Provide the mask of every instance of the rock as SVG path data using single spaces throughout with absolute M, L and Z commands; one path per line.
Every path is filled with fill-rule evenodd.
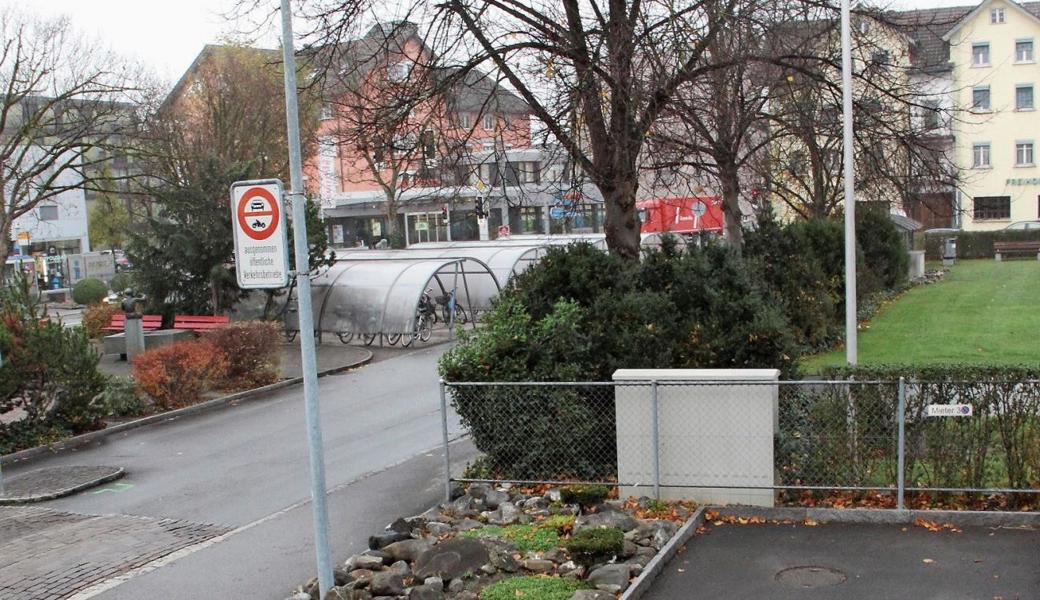
M 599 590 L 577 590 L 571 598 L 571 600 L 615 600 L 615 595 Z
M 486 496 L 484 498 L 484 503 L 487 508 L 493 510 L 498 509 L 501 504 L 509 501 L 510 498 L 508 493 L 502 491 L 492 490 L 487 492 Z
M 290 596 L 285 600 L 311 600 L 311 596 L 305 592 L 301 591 L 295 593 L 291 596 Z
M 534 510 L 529 510 L 527 513 L 528 516 L 533 517 L 547 517 L 551 514 L 549 510 L 545 509 L 536 509 Z
M 407 578 L 412 576 L 412 572 L 409 564 L 405 561 L 401 560 L 394 563 L 387 568 L 388 571 L 398 574 L 403 578 Z
M 455 529 L 460 532 L 478 528 L 483 527 L 483 523 L 479 521 L 473 519 L 465 518 L 460 521 L 455 525 Z
M 654 532 L 651 541 L 651 546 L 659 550 L 674 536 L 678 529 L 677 525 L 674 522 L 666 520 L 654 521 Z
M 497 571 L 496 567 L 490 564 L 485 564 L 479 569 L 484 573 L 488 575 L 494 575 Z
M 316 576 L 305 584 L 301 589 L 302 593 L 306 593 L 309 597 L 315 599 L 319 598 L 319 582 Z
M 390 544 L 412 538 L 410 532 L 409 533 L 394 531 L 389 532 L 370 536 L 368 540 L 368 545 L 371 550 L 379 550 Z
M 442 508 L 448 509 L 446 508 L 450 505 L 444 505 L 444 507 L 435 507 L 427 510 L 418 517 L 420 519 L 424 522 L 433 521 L 444 521 L 451 518 L 442 512 Z M 411 528 L 409 524 L 409 532 Z M 404 520 L 398 519 L 402 521 Z
M 341 566 L 334 567 L 334 585 L 338 586 L 342 586 L 352 582 L 354 578 L 350 574 L 350 567 L 346 565 Z
M 510 502 L 503 502 L 496 510 L 489 515 L 488 519 L 489 523 L 497 525 L 510 525 L 516 523 L 520 515 L 520 513 L 516 506 Z
M 548 507 L 549 503 L 544 497 L 533 497 L 526 500 L 522 503 L 523 508 L 530 510 L 544 509 Z
M 384 559 L 381 557 L 362 555 L 356 555 L 348 559 L 346 563 L 347 567 L 351 570 L 362 569 L 374 571 L 382 570 L 384 565 Z
M 434 576 L 425 578 L 423 585 L 424 585 L 440 590 L 442 590 L 444 586 L 444 581 L 440 577 Z
M 459 578 L 455 578 L 450 581 L 447 587 L 449 594 L 456 595 L 463 590 L 465 586 L 465 582 Z
M 407 594 L 407 600 L 443 600 L 444 596 L 443 592 L 440 588 L 436 588 L 425 585 L 420 585 L 410 589 Z
M 557 564 L 565 562 L 567 559 L 566 553 L 562 549 L 558 548 L 553 548 L 543 553 L 542 558 L 552 561 Z
M 491 489 L 488 484 L 480 483 L 472 483 L 466 491 L 469 496 L 475 499 L 484 499 Z
M 466 494 L 451 502 L 450 509 L 453 514 L 461 516 L 470 512 L 473 506 L 474 498 L 467 494 Z
M 591 572 L 588 577 L 588 582 L 598 589 L 614 593 L 622 592 L 629 587 L 630 571 L 630 566 L 623 564 L 608 564 L 600 567 Z
M 331 588 L 325 595 L 324 600 L 371 600 L 371 594 L 366 590 L 353 589 L 353 588 L 343 586 Z
M 394 596 L 401 595 L 404 591 L 404 586 L 402 577 L 396 573 L 388 572 L 380 572 L 375 574 L 369 586 L 369 590 L 373 595 L 382 596 Z
M 624 540 L 623 545 L 622 552 L 618 555 L 622 558 L 629 558 L 636 555 L 638 550 L 639 546 L 633 542 L 628 540 Z
M 487 564 L 490 559 L 489 552 L 481 542 L 472 538 L 456 538 L 446 542 L 430 547 L 417 557 L 414 567 L 415 575 L 422 579 L 433 576 L 439 577 L 443 579 L 451 579 L 475 572 L 483 565 Z
M 479 596 L 476 592 L 465 590 L 460 592 L 455 596 L 456 600 L 479 600 Z
M 352 579 L 347 585 L 353 588 L 358 589 L 366 587 L 370 584 L 375 575 L 375 572 L 363 569 L 350 571 L 350 576 Z
M 585 568 L 582 566 L 577 564 L 572 561 L 561 564 L 558 571 L 561 576 L 577 578 L 581 578 L 585 573 Z
M 457 483 L 453 483 L 450 490 L 450 495 L 451 501 L 465 494 L 466 493 L 462 486 Z
M 362 556 L 371 557 L 375 557 L 380 559 L 384 565 L 388 565 L 393 563 L 394 561 L 393 557 L 381 550 L 366 550 L 360 554 Z
M 480 538 L 479 540 L 488 551 L 491 565 L 500 570 L 510 573 L 514 573 L 520 570 L 520 562 L 513 556 L 517 551 L 516 547 L 512 544 L 508 542 L 494 538 Z
M 624 512 L 611 509 L 604 506 L 600 512 L 580 516 L 576 520 L 574 526 L 574 531 L 578 531 L 586 528 L 597 528 L 601 527 L 610 528 L 617 528 L 627 532 L 637 528 L 640 524 L 635 518 Z
M 431 547 L 431 542 L 421 539 L 410 539 L 393 543 L 383 548 L 383 551 L 390 555 L 395 560 L 403 560 L 411 562 L 417 559 L 420 554 Z
M 537 573 L 548 573 L 554 570 L 556 565 L 552 561 L 543 559 L 527 559 L 521 562 L 524 569 Z
M 430 522 L 426 524 L 426 530 L 432 535 L 439 537 L 452 531 L 452 526 L 441 522 Z
M 398 518 L 385 528 L 389 531 L 399 533 L 404 533 L 411 534 L 412 526 L 408 521 L 403 518 Z M 430 510 L 436 510 L 435 508 Z
M 544 498 L 550 502 L 562 502 L 562 495 L 560 489 L 555 488 L 549 490 L 545 493 Z

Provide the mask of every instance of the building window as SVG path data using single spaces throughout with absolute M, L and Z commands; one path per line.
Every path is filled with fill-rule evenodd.
M 990 144 L 988 143 L 973 144 L 973 167 L 978 168 L 988 168 L 991 166 L 990 157 Z
M 469 129 L 472 125 L 471 121 L 471 117 L 469 113 L 459 113 L 458 118 L 460 126 L 465 129 Z
M 991 11 L 991 24 L 1004 24 L 1006 20 L 1005 8 L 992 8 Z
M 493 114 L 485 114 L 483 118 L 483 128 L 490 131 L 494 129 L 494 123 L 495 119 Z
M 1033 84 L 1028 84 L 1026 85 L 1020 85 L 1016 86 L 1016 110 L 1034 110 Z
M 1016 142 L 1016 166 L 1034 166 L 1034 145 L 1032 141 L 1027 142 Z
M 328 120 L 333 118 L 334 114 L 333 108 L 330 103 L 323 103 L 321 107 L 321 112 L 320 116 L 321 120 Z
M 38 220 L 43 221 L 55 221 L 59 219 L 58 211 L 58 207 L 53 205 L 42 205 L 38 207 Z
M 990 62 L 990 52 L 989 43 L 976 43 L 972 45 L 972 66 L 989 66 Z
M 972 109 L 980 111 L 989 111 L 991 108 L 991 98 L 989 85 L 978 87 L 972 89 Z
M 992 197 L 978 197 L 974 198 L 973 209 L 973 216 L 975 220 L 987 220 L 1010 219 L 1010 196 L 994 196 Z
M 925 131 L 934 131 L 940 127 L 939 110 L 939 103 L 934 100 L 924 100 L 922 103 L 922 113 L 923 127 Z
M 1015 44 L 1015 61 L 1019 63 L 1030 63 L 1034 62 L 1034 48 L 1032 39 L 1026 40 L 1017 40 Z

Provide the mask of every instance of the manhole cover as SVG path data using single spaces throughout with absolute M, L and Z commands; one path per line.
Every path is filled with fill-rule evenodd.
M 776 574 L 776 580 L 780 583 L 790 587 L 805 589 L 830 586 L 841 584 L 847 580 L 846 574 L 838 570 L 820 566 L 799 566 L 782 570 Z

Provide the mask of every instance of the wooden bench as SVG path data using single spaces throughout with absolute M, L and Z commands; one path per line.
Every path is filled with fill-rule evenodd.
M 999 241 L 994 243 L 995 255 L 995 261 L 1001 261 L 1004 254 L 1035 254 L 1040 261 L 1040 240 L 1037 241 Z
M 226 316 L 203 316 L 175 315 L 173 329 L 178 330 L 189 330 L 198 333 L 209 331 L 227 326 L 230 322 L 230 317 Z
M 118 312 L 113 315 L 108 325 L 101 330 L 110 333 L 122 333 L 125 329 L 126 314 L 122 312 Z M 162 324 L 162 315 L 142 315 L 142 326 L 144 331 L 154 331 L 159 329 Z

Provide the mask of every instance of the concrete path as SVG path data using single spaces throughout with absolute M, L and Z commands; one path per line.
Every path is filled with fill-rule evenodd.
M 92 515 L 129 515 L 182 521 L 228 531 L 166 566 L 134 572 L 125 583 L 126 572 L 115 574 L 76 597 L 127 598 L 284 598 L 291 587 L 314 575 L 307 456 L 301 387 L 293 387 L 260 401 L 120 434 L 91 447 L 4 470 L 7 476 L 42 466 L 77 464 L 113 464 L 125 467 L 128 475 L 122 481 L 94 491 L 38 505 L 64 513 Z M 420 512 L 443 495 L 441 436 L 436 361 L 447 346 L 441 345 L 390 358 L 344 374 L 321 379 L 320 385 L 333 542 L 338 561 L 364 544 L 368 535 L 398 516 Z M 95 551 L 122 561 L 126 549 L 97 547 Z M 75 560 L 72 550 L 66 555 L 50 553 L 45 560 Z M 462 447 L 453 457 L 465 462 L 474 453 Z M 459 432 L 458 419 L 452 416 L 449 427 L 453 436 Z M 0 543 L 0 565 L 12 561 Z
M 911 525 L 829 524 L 812 527 L 801 525 L 707 525 L 708 533 L 695 536 L 666 567 L 645 598 L 656 600 L 687 600 L 692 598 L 746 600 L 840 599 L 848 600 L 904 599 L 925 600 L 1021 600 L 1040 597 L 1040 531 L 1003 528 L 965 528 L 960 532 L 949 531 L 933 532 Z

